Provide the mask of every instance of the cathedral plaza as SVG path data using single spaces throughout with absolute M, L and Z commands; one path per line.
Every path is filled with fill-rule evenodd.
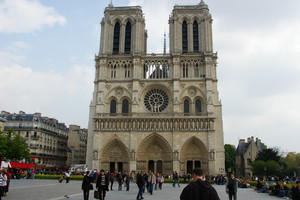
M 39 200 L 82 200 L 83 198 L 83 194 L 81 188 L 81 181 L 70 181 L 67 185 L 64 180 L 64 182 L 60 183 L 56 180 L 22 179 L 12 179 L 11 182 L 10 190 L 7 196 L 2 199 L 9 200 L 14 200 L 19 199 L 26 200 L 30 200 L 34 199 Z M 186 185 L 182 183 L 180 188 L 177 187 L 173 188 L 172 184 L 164 183 L 162 190 L 154 190 L 153 195 L 146 193 L 143 195 L 146 200 L 173 200 L 179 199 L 181 192 Z M 117 191 L 117 182 L 114 183 L 113 191 L 108 191 L 105 200 L 130 200 L 135 199 L 138 191 L 137 185 L 134 183 L 130 183 L 130 191 L 125 191 L 125 187 L 122 191 Z M 241 200 L 257 199 L 264 200 L 269 200 L 278 199 L 278 197 L 270 196 L 265 193 L 258 193 L 252 189 L 238 189 L 238 199 Z M 225 192 L 225 185 L 213 185 L 217 191 L 219 196 L 221 200 L 225 200 L 229 198 L 228 197 Z M 91 191 L 89 199 L 93 200 L 93 191 Z M 64 197 L 66 194 L 69 198 Z

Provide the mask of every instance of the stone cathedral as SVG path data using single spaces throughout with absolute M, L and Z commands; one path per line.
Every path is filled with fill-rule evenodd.
M 222 106 L 218 96 L 217 83 L 217 54 L 213 52 L 212 29 L 212 19 L 207 5 L 202 1 L 196 5 L 175 5 L 169 19 L 169 38 L 170 44 L 168 54 L 165 47 L 161 54 L 147 54 L 147 31 L 145 27 L 145 20 L 141 6 L 115 7 L 111 4 L 105 8 L 101 26 L 100 48 L 99 53 L 95 58 L 95 74 L 93 98 L 90 105 L 88 136 L 88 142 L 87 165 L 89 169 L 103 169 L 113 171 L 152 171 L 170 175 L 174 170 L 180 173 L 191 172 L 193 168 L 200 167 L 205 173 L 213 175 L 224 173 L 224 149 L 222 115 Z

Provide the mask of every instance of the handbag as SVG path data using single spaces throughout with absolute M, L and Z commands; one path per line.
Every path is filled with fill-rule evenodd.
M 99 191 L 98 190 L 94 190 L 94 198 L 96 199 L 100 199 L 99 195 Z
M 90 184 L 88 189 L 91 190 L 93 190 L 94 189 L 92 184 Z

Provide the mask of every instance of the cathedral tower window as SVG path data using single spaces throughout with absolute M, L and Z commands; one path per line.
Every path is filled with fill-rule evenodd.
M 111 78 L 116 78 L 116 65 L 112 65 L 111 68 Z
M 194 52 L 199 52 L 199 39 L 198 28 L 198 24 L 196 20 L 195 20 L 193 24 L 193 46 Z
M 185 99 L 184 102 L 184 115 L 188 115 L 190 112 L 190 101 L 187 99 Z
M 120 23 L 118 22 L 116 22 L 114 28 L 113 43 L 113 54 L 118 54 L 119 52 L 120 35 Z
M 129 101 L 126 99 L 122 101 L 122 114 L 125 115 L 129 113 Z
M 125 78 L 129 78 L 130 76 L 130 71 L 129 66 L 125 64 L 124 66 L 125 72 Z
M 195 102 L 195 112 L 196 114 L 200 114 L 201 112 L 201 103 L 200 99 L 197 99 Z
M 187 22 L 185 21 L 183 21 L 182 26 L 182 51 L 183 53 L 187 53 L 188 51 L 188 31 Z
M 183 78 L 188 78 L 189 77 L 188 74 L 188 64 L 183 64 L 183 69 L 182 67 L 183 71 Z
M 125 36 L 125 54 L 130 54 L 131 48 L 131 23 L 129 22 L 126 23 Z
M 116 113 L 116 100 L 112 99 L 114 100 L 111 100 L 110 105 L 110 113 L 111 115 L 115 115 Z

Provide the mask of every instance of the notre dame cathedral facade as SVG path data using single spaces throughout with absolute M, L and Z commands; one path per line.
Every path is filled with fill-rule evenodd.
M 213 52 L 212 29 L 212 19 L 207 5 L 201 0 L 200 4 L 185 6 L 175 5 L 169 19 L 170 44 L 168 53 L 164 52 L 160 54 L 147 54 L 147 32 L 145 28 L 145 21 L 141 6 L 115 7 L 111 4 L 105 9 L 101 25 L 100 52 L 95 58 L 95 74 L 93 98 L 90 107 L 88 134 L 88 143 L 87 164 L 89 169 L 103 169 L 113 171 L 146 171 L 150 170 L 170 175 L 174 170 L 180 173 L 189 172 L 195 167 L 201 167 L 205 173 L 214 175 L 224 172 L 224 149 L 222 115 L 222 106 L 218 96 L 217 83 L 217 54 Z

